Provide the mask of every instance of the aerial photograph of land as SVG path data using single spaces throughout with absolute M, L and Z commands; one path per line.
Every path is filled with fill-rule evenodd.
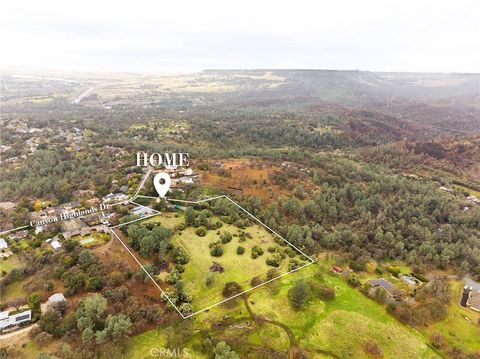
M 1 4 L 2 33 L 6 34 L 0 81 L 0 359 L 92 359 L 203 358 L 207 359 L 426 358 L 480 359 L 480 43 L 478 38 L 480 7 L 474 2 L 463 0 L 461 9 L 453 3 L 431 2 L 437 9 L 430 18 L 429 7 L 371 1 L 360 4 L 345 0 L 326 6 L 333 16 L 302 0 L 302 5 L 252 4 L 250 8 L 231 9 L 219 2 L 161 5 L 143 2 L 128 5 L 92 3 L 73 14 L 64 2 Z M 341 19 L 359 26 L 358 33 L 335 21 Z M 450 37 L 442 25 L 448 20 L 456 36 Z

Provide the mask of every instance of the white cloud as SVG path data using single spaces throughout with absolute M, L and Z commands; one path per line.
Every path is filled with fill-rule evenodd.
M 425 0 L 414 2 L 380 0 L 294 1 L 214 1 L 210 0 L 165 2 L 159 1 L 84 1 L 75 3 L 64 1 L 3 1 L 0 7 L 1 67 L 23 66 L 51 68 L 152 71 L 166 69 L 236 68 L 329 68 L 392 71 L 433 71 L 480 72 L 480 39 L 479 32 L 480 4 L 474 0 L 442 1 Z

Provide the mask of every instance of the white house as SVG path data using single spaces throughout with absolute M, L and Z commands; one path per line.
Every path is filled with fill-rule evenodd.
M 417 282 L 416 282 L 415 278 L 405 275 L 403 275 L 400 277 L 401 281 L 402 281 L 407 284 L 412 286 L 416 286 Z
M 0 312 L 0 330 L 3 330 L 7 328 L 13 327 L 27 323 L 31 321 L 31 310 L 26 310 L 21 312 L 10 315 L 9 311 L 6 311 Z
M 52 239 L 50 242 L 50 244 L 54 250 L 59 250 L 62 246 L 60 242 L 59 243 L 58 239 Z
M 127 199 L 129 197 L 122 193 L 114 193 L 116 194 L 111 193 L 103 197 L 103 201 L 105 202 L 118 201 L 122 201 Z
M 63 293 L 55 293 L 49 297 L 47 302 L 47 306 L 50 306 L 60 302 L 66 302 L 66 299 Z
M 6 249 L 8 248 L 8 244 L 4 238 L 0 238 L 0 249 Z
M 151 208 L 144 206 L 138 206 L 134 208 L 133 207 L 132 213 L 135 215 L 142 217 L 153 213 L 153 211 Z
M 178 179 L 178 183 L 179 182 L 183 184 L 192 184 L 194 183 L 193 178 L 189 177 L 181 177 Z

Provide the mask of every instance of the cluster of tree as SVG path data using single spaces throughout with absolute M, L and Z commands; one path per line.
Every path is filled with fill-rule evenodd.
M 88 249 L 82 249 L 78 242 L 70 239 L 64 241 L 63 245 L 64 251 L 58 258 L 54 272 L 55 276 L 63 280 L 67 295 L 71 295 L 83 290 L 93 292 L 101 290 L 105 283 L 105 278 L 106 270 L 102 262 Z
M 204 236 L 207 230 L 218 229 L 224 224 L 220 221 L 213 221 L 211 211 L 207 209 L 202 210 L 198 214 L 193 207 L 187 207 L 185 211 L 185 226 L 192 226 L 197 227 L 196 233 L 200 236 Z
M 80 189 L 89 189 L 92 183 L 100 194 L 106 194 L 111 184 L 111 177 L 109 177 L 115 166 L 110 155 L 100 149 L 92 149 L 90 155 L 86 157 L 78 157 L 75 152 L 69 152 L 62 148 L 53 150 L 37 150 L 31 156 L 27 157 L 25 165 L 12 171 L 2 171 L 0 178 L 0 197 L 7 199 L 24 198 L 54 198 L 60 203 L 65 203 L 71 200 L 73 191 Z
M 320 158 L 316 163 L 322 170 L 312 171 L 311 182 L 319 187 L 310 189 L 304 196 L 304 200 L 294 197 L 288 199 L 280 198 L 266 206 L 256 198 L 248 198 L 243 202 L 246 209 L 260 217 L 269 227 L 274 228 L 289 241 L 306 252 L 315 252 L 318 246 L 328 249 L 348 251 L 354 259 L 368 257 L 380 261 L 386 259 L 402 259 L 411 264 L 426 265 L 433 265 L 444 268 L 448 265 L 455 265 L 464 272 L 472 271 L 480 274 L 480 238 L 478 228 L 480 221 L 480 209 L 476 205 L 465 212 L 462 201 L 454 199 L 439 191 L 435 183 L 412 180 L 383 173 L 369 166 L 361 166 L 353 161 L 336 158 Z
M 169 243 L 169 239 L 173 235 L 171 230 L 156 223 L 150 223 L 142 224 L 134 223 L 120 228 L 128 234 L 128 243 L 133 249 L 139 252 L 142 257 L 149 257 L 157 253 L 165 261 L 165 254 L 171 247 Z
M 171 271 L 166 281 L 170 284 L 174 284 L 173 289 L 166 290 L 165 294 L 162 294 L 162 300 L 167 303 L 168 306 L 171 307 L 172 303 L 177 306 L 180 311 L 183 315 L 187 315 L 193 312 L 193 307 L 191 303 L 193 299 L 192 296 L 186 293 L 183 282 L 180 276 L 176 270 Z M 172 281 L 172 273 L 173 275 L 177 272 L 177 277 Z
M 168 316 L 165 312 L 161 317 L 159 306 L 154 304 L 150 305 L 139 302 L 138 298 L 131 295 L 128 289 L 124 284 L 128 279 L 135 280 L 135 276 L 131 276 L 120 263 L 119 269 L 105 275 L 105 284 L 100 293 L 90 294 L 82 300 L 75 308 L 69 307 L 68 302 L 60 302 L 48 307 L 46 311 L 42 314 L 38 323 L 38 328 L 31 331 L 30 335 L 40 347 L 46 346 L 54 338 L 61 338 L 75 346 L 74 350 L 69 345 L 62 347 L 61 357 L 71 358 L 100 356 L 114 353 L 120 356 L 128 344 L 128 337 L 132 334 L 141 332 L 162 320 L 168 320 Z M 40 303 L 37 295 L 33 294 L 27 299 L 31 308 L 36 308 Z M 81 341 L 76 341 L 79 336 Z
M 99 294 L 91 294 L 82 301 L 75 311 L 64 316 L 66 307 L 65 302 L 56 304 L 53 308 L 49 308 L 42 316 L 39 322 L 39 333 L 34 332 L 35 340 L 43 343 L 49 335 L 57 338 L 79 332 L 82 340 L 82 346 L 92 349 L 96 346 L 108 343 L 115 345 L 125 345 L 132 328 L 132 322 L 130 318 L 124 314 L 112 314 L 108 313 L 107 299 Z
M 314 280 L 310 280 L 306 281 L 301 279 L 294 282 L 293 286 L 289 289 L 288 294 L 288 298 L 293 309 L 298 310 L 302 309 L 305 304 L 313 298 L 318 298 L 324 301 L 334 300 L 335 296 L 335 290 L 331 287 L 326 284 L 319 283 L 319 281 Z
M 405 301 L 398 303 L 393 302 L 388 305 L 387 309 L 401 321 L 410 325 L 420 327 L 435 322 L 440 321 L 446 318 L 448 306 L 451 300 L 451 288 L 447 279 L 442 277 L 436 277 L 418 290 L 415 295 L 415 301 L 411 302 Z

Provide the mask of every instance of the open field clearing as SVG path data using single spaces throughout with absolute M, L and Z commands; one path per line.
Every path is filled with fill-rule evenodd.
M 205 237 L 200 237 L 195 234 L 194 228 L 188 228 L 180 234 L 175 235 L 172 240 L 184 248 L 190 257 L 190 261 L 185 266 L 183 277 L 187 292 L 192 294 L 194 298 L 192 304 L 195 309 L 199 310 L 225 299 L 222 295 L 222 290 L 227 282 L 237 282 L 245 290 L 252 287 L 251 282 L 252 278 L 257 277 L 264 281 L 268 270 L 274 267 L 267 265 L 265 261 L 270 255 L 267 250 L 268 247 L 279 247 L 274 241 L 272 234 L 268 233 L 261 225 L 253 225 L 247 228 L 246 232 L 252 236 L 241 242 L 238 234 L 242 231 L 231 225 L 225 224 L 219 232 L 229 232 L 234 236 L 230 242 L 223 245 L 223 255 L 219 257 L 211 257 L 209 244 L 218 240 L 218 234 L 214 231 L 209 231 Z M 277 268 L 278 274 L 288 273 L 288 256 Z M 259 246 L 264 250 L 264 254 L 255 259 L 250 256 L 254 246 Z M 210 268 L 216 263 L 223 268 L 225 272 L 212 272 Z M 242 246 L 246 251 L 241 255 L 236 252 L 238 246 Z M 209 276 L 213 277 L 213 283 L 207 287 L 206 281 Z M 299 252 L 297 257 L 303 257 Z
M 250 195 L 259 197 L 263 199 L 272 199 L 280 194 L 289 195 L 291 191 L 281 188 L 277 185 L 273 184 L 270 177 L 274 173 L 280 171 L 280 167 L 263 163 L 254 164 L 252 159 L 232 159 L 224 161 L 222 169 L 215 171 L 208 171 L 204 173 L 200 172 L 202 180 L 207 185 L 231 191 L 237 189 L 241 189 L 243 194 L 248 196 Z

